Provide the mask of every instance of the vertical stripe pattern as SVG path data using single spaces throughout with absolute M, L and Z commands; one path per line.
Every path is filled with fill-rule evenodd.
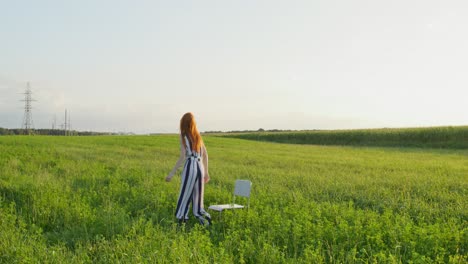
M 187 159 L 184 166 L 180 191 L 175 215 L 178 220 L 188 219 L 190 203 L 192 203 L 193 214 L 197 217 L 201 224 L 205 224 L 207 219 L 211 221 L 210 216 L 204 209 L 203 203 L 204 185 L 203 179 L 204 169 L 201 159 L 201 153 L 192 151 L 190 142 L 185 136 L 186 153 Z

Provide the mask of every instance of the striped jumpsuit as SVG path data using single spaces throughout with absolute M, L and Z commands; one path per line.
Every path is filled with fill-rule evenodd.
M 173 176 L 184 160 L 185 160 L 184 168 L 182 174 L 182 178 L 180 191 L 175 214 L 177 219 L 182 220 L 187 220 L 190 203 L 192 203 L 193 209 L 193 213 L 197 218 L 201 224 L 205 224 L 208 219 L 211 221 L 210 216 L 203 208 L 204 183 L 203 179 L 208 173 L 208 155 L 205 146 L 202 146 L 199 152 L 192 151 L 190 140 L 185 136 L 180 140 L 185 140 L 185 149 L 181 141 L 181 150 L 179 159 L 173 170 L 171 172 L 169 177 Z

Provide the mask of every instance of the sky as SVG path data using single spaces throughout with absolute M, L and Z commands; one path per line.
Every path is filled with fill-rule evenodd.
M 35 128 L 51 128 L 55 117 L 57 125 L 63 124 L 65 108 L 69 113 L 73 129 L 85 131 L 152 133 L 177 133 L 180 118 L 187 111 L 195 114 L 200 131 L 275 129 L 339 129 L 457 125 L 468 125 L 468 1 L 437 0 L 355 0 L 257 1 L 253 0 L 143 1 L 94 0 L 66 1 L 60 0 L 14 1 L 0 0 L 0 127 L 13 128 L 21 127 L 24 111 L 23 93 L 28 81 L 33 92 L 33 119 Z

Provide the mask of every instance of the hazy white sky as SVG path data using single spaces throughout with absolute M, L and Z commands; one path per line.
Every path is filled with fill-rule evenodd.
M 81 0 L 77 1 L 14 1 L 0 0 L 0 127 L 20 128 L 23 114 L 21 96 L 28 80 L 31 84 L 35 99 L 33 115 L 35 128 L 50 128 L 55 114 L 59 123 L 63 123 L 63 113 L 66 107 L 70 113 L 73 128 L 78 130 L 152 132 L 177 132 L 180 116 L 187 111 L 195 112 L 200 130 L 287 129 L 318 129 L 449 125 L 468 125 L 468 1 L 435 0 L 271 1 L 238 0 L 152 1 Z

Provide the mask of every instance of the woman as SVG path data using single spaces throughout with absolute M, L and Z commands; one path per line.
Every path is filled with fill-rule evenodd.
M 180 223 L 185 223 L 188 219 L 188 212 L 191 201 L 193 205 L 193 213 L 202 225 L 211 225 L 211 219 L 209 214 L 204 210 L 203 205 L 204 183 L 207 183 L 210 179 L 208 171 L 208 155 L 200 134 L 197 129 L 195 120 L 192 113 L 185 113 L 181 119 L 180 124 L 180 157 L 170 174 L 165 178 L 168 183 L 185 160 L 180 191 L 175 214 Z

